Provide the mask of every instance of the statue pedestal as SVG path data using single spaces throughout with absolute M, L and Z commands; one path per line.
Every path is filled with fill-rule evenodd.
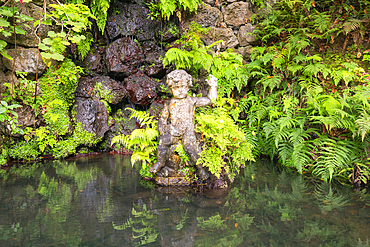
M 186 167 L 186 162 L 183 162 L 180 156 L 174 151 L 177 145 L 172 145 L 170 149 L 171 154 L 169 158 L 166 162 L 166 164 L 157 174 L 157 178 L 156 176 L 155 180 L 158 185 L 165 186 L 188 186 L 192 183 L 191 178 L 193 174 L 192 172 L 185 172 L 184 170 L 187 166 Z

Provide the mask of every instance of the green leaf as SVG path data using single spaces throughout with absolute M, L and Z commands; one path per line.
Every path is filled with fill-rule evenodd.
M 10 25 L 10 23 L 6 20 L 4 18 L 0 18 L 0 26 L 3 27 L 9 27 Z
M 39 45 L 38 43 L 39 49 L 46 51 L 49 50 L 49 47 L 47 46 L 43 43 L 39 43 Z
M 20 34 L 25 35 L 26 33 L 23 29 L 17 26 L 15 29 L 16 34 Z
M 53 31 L 49 31 L 48 34 L 49 37 L 53 38 L 57 36 L 57 34 Z
M 0 15 L 6 16 L 9 17 L 13 16 L 13 13 L 9 10 L 3 9 L 5 8 L 0 8 Z
M 52 45 L 53 44 L 53 40 L 49 38 L 45 38 L 44 40 L 43 38 L 43 43 L 45 43 L 47 45 Z
M 6 58 L 10 60 L 14 60 L 13 59 L 10 55 L 8 55 L 6 50 L 0 50 L 0 54 L 1 54 Z
M 43 58 L 47 59 L 51 59 L 52 55 L 50 53 L 42 52 L 40 53 Z
M 59 61 L 63 61 L 64 60 L 64 56 L 60 54 L 56 53 L 52 54 L 51 53 L 51 58 Z

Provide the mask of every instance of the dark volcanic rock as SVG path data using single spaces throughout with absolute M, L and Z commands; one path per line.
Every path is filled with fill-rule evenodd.
M 141 47 L 135 42 L 131 38 L 125 37 L 127 38 L 122 38 L 117 40 L 113 42 L 107 47 L 106 52 L 106 63 L 109 74 L 113 76 L 120 77 L 126 77 L 137 72 L 139 67 L 144 60 L 144 56 Z
M 165 74 L 165 68 L 164 70 L 162 61 L 164 56 L 165 56 L 165 52 L 158 46 L 154 44 L 150 43 L 146 43 L 142 45 L 142 46 L 145 57 L 145 61 L 146 65 L 144 68 L 144 72 L 149 76 L 157 77 L 163 77 Z
M 104 137 L 105 132 L 109 130 L 108 121 L 108 114 L 105 108 L 104 103 L 99 101 L 95 101 L 91 99 L 87 99 L 78 97 L 76 97 L 75 108 L 76 112 L 77 112 L 75 117 L 77 121 L 82 123 L 86 131 L 95 133 L 97 136 Z
M 138 71 L 137 73 L 125 79 L 126 85 L 126 90 L 129 92 L 131 101 L 136 104 L 144 105 L 148 105 L 157 95 L 156 90 L 156 82 L 147 76 L 141 71 Z
M 141 41 L 153 39 L 155 35 L 156 28 L 159 24 L 159 20 L 151 20 L 146 17 L 148 17 L 149 9 L 146 8 L 137 4 L 130 4 L 115 2 L 115 8 L 118 14 L 108 16 L 107 21 L 106 29 L 110 39 L 114 39 L 120 36 L 124 37 L 127 36 L 131 36 L 135 35 L 138 40 Z
M 123 85 L 119 82 L 114 80 L 107 76 L 96 76 L 92 78 L 90 77 L 84 77 L 80 79 L 78 86 L 75 93 L 75 96 L 79 97 L 92 98 L 97 100 L 104 99 L 110 103 L 115 104 L 119 103 L 122 99 L 129 96 L 129 94 Z M 109 99 L 103 98 L 101 93 L 98 91 L 96 85 L 101 82 L 101 89 L 105 90 L 110 91 L 109 95 Z
M 90 50 L 83 63 L 85 68 L 87 72 L 98 73 L 96 74 L 101 74 L 105 72 L 104 59 L 105 48 L 104 47 L 100 47 L 96 49 L 93 48 Z

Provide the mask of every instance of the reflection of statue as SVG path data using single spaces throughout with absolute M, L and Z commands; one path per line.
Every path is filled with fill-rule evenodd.
M 151 172 L 157 172 L 164 166 L 170 155 L 169 149 L 171 145 L 178 143 L 181 139 L 185 151 L 189 156 L 191 164 L 195 166 L 199 156 L 200 150 L 196 138 L 194 128 L 194 117 L 195 107 L 204 106 L 208 105 L 214 102 L 217 97 L 217 78 L 212 75 L 209 75 L 209 80 L 206 80 L 210 87 L 208 97 L 192 97 L 188 96 L 189 87 L 192 86 L 192 78 L 185 70 L 175 70 L 167 75 L 167 84 L 174 97 L 166 102 L 162 111 L 161 116 L 158 122 L 158 126 L 160 134 L 160 140 L 157 153 L 157 162 L 148 170 Z M 201 165 L 198 165 L 198 171 L 202 180 L 208 179 L 208 174 Z

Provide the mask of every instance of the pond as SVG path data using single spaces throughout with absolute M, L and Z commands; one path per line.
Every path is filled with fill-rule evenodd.
M 178 187 L 156 187 L 151 183 L 140 179 L 138 167 L 132 167 L 128 156 L 100 154 L 61 161 L 46 161 L 27 168 L 22 168 L 14 175 L 0 181 L 0 246 L 213 246 L 370 246 L 370 197 L 364 190 L 355 192 L 351 188 L 312 180 L 288 171 L 278 171 L 275 166 L 266 161 L 247 165 L 233 185 L 228 188 L 212 190 Z

